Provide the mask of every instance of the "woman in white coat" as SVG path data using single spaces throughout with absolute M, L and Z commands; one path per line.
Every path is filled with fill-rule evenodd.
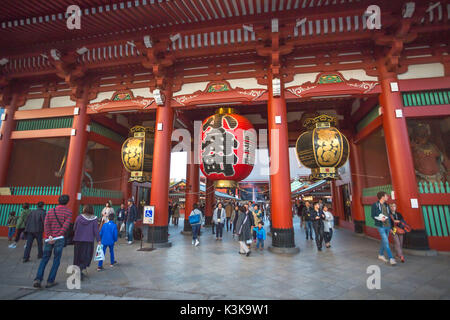
M 325 220 L 323 221 L 324 225 L 324 235 L 325 245 L 328 249 L 329 248 L 331 247 L 330 242 L 332 237 L 334 224 L 334 218 L 331 212 L 329 211 L 328 210 L 328 206 L 324 204 L 323 208 L 323 212 L 325 216 Z

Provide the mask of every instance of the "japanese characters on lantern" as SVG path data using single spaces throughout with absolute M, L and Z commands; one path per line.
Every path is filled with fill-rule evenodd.
M 304 124 L 308 131 L 300 135 L 296 143 L 296 151 L 298 159 L 302 164 L 311 169 L 311 174 L 310 178 L 313 180 L 324 179 L 337 179 L 338 175 L 336 169 L 344 165 L 348 159 L 349 153 L 349 145 L 346 137 L 339 132 L 335 127 L 337 118 L 326 115 L 321 115 L 314 118 L 307 119 Z
M 215 115 L 209 117 L 202 123 L 201 142 L 201 160 L 200 168 L 206 177 L 214 181 L 216 187 L 232 188 L 236 186 L 236 182 L 244 179 L 251 173 L 254 164 L 256 144 L 256 133 L 251 123 L 246 118 L 235 113 L 233 109 L 229 108 L 220 108 Z

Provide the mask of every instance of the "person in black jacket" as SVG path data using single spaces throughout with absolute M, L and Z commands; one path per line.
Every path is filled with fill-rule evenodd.
M 315 238 L 317 247 L 319 251 L 322 251 L 322 245 L 324 237 L 324 226 L 323 221 L 325 218 L 325 216 L 323 212 L 320 208 L 320 204 L 316 201 L 313 206 L 313 210 L 311 210 L 311 218 L 315 234 Z
M 312 209 L 310 203 L 311 202 L 306 201 L 302 211 L 302 217 L 304 221 L 305 228 L 306 234 L 306 240 L 308 240 L 308 235 L 311 240 L 314 240 L 312 236 L 312 232 L 313 226 L 311 218 L 311 213 Z
M 120 208 L 117 213 L 117 221 L 118 235 L 121 239 L 122 235 L 122 232 L 120 232 L 121 227 L 124 222 L 125 224 L 126 218 L 126 212 L 125 205 L 122 203 Z
M 133 242 L 133 234 L 134 224 L 137 219 L 138 213 L 137 214 L 137 209 L 132 199 L 128 199 L 128 214 L 126 222 L 126 228 L 127 232 L 128 244 L 132 244 Z
M 42 236 L 43 238 L 45 215 L 44 204 L 43 202 L 39 202 L 36 209 L 31 212 L 27 218 L 25 225 L 26 243 L 23 260 L 24 263 L 29 261 L 30 255 L 31 250 L 34 239 L 36 239 L 38 247 L 38 259 L 41 259 L 43 255 L 43 243 Z

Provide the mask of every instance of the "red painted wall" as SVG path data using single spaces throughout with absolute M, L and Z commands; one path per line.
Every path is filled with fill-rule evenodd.
M 383 185 L 391 184 L 391 180 L 387 155 L 384 137 L 385 136 L 381 135 L 382 130 L 379 130 L 366 139 L 361 144 L 361 155 L 364 175 L 362 179 L 363 188 L 365 188 Z
M 122 165 L 120 151 L 115 150 L 109 149 L 98 149 L 90 150 L 88 154 L 93 164 L 93 172 L 91 173 L 94 183 L 94 188 L 100 189 L 117 190 L 121 190 L 121 185 Z
M 13 149 L 8 173 L 7 186 L 55 186 L 60 185 L 61 180 L 53 174 L 60 169 L 61 162 L 65 153 L 65 149 L 56 145 L 47 142 L 35 140 L 16 140 L 13 144 Z

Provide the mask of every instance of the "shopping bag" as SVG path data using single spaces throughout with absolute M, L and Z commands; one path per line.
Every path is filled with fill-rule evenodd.
M 125 223 L 122 223 L 119 231 L 121 232 L 125 231 Z
M 104 254 L 103 249 L 103 245 L 98 245 L 96 251 L 95 258 L 94 256 L 94 261 L 103 261 L 105 257 Z

